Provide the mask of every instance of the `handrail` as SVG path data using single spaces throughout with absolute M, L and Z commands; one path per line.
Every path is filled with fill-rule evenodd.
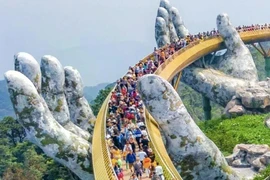
M 202 57 L 212 52 L 220 50 L 225 48 L 224 40 L 219 36 L 214 36 L 208 38 L 204 40 L 199 40 L 192 43 L 184 48 L 181 49 L 174 54 L 168 59 L 156 70 L 155 74 L 159 75 L 165 79 L 169 81 L 179 72 L 189 65 L 191 64 Z M 249 44 L 257 42 L 261 42 L 270 40 L 270 29 L 264 29 L 262 30 L 258 30 L 242 32 L 239 33 L 241 38 L 245 44 Z
M 110 180 L 117 180 L 113 167 L 112 168 L 110 157 L 108 153 L 108 149 L 106 141 L 105 132 L 106 134 L 105 127 L 106 118 L 107 110 L 107 103 L 105 102 L 108 102 L 110 98 L 110 94 L 109 94 L 103 104 L 98 114 L 96 121 L 93 136 L 92 147 L 92 159 L 94 174 L 95 179 Z
M 115 89 L 116 85 L 114 87 L 103 103 L 101 108 L 97 117 L 93 138 L 93 148 L 92 156 L 98 156 L 101 158 L 96 158 L 92 160 L 94 168 L 94 175 L 96 180 L 115 179 L 117 179 L 116 175 L 113 168 L 111 164 L 110 157 L 107 151 L 109 147 L 108 146 L 105 140 L 105 138 L 106 126 L 105 126 L 108 104 L 111 94 Z M 168 159 L 165 160 L 163 157 L 169 157 L 166 151 L 164 151 L 162 155 L 158 152 L 156 152 L 159 148 L 160 144 L 163 144 L 161 137 L 161 135 L 159 141 L 153 140 L 150 138 L 154 135 L 151 136 L 152 132 L 148 131 L 150 142 L 150 146 L 151 146 L 157 158 L 156 159 L 163 168 L 166 179 L 171 180 L 175 179 L 177 176 L 177 179 L 181 180 L 181 178 L 179 174 L 173 165 L 168 167 L 166 161 L 168 161 Z M 155 133 L 156 132 L 159 132 L 157 123 L 153 118 L 149 119 L 148 120 L 149 116 L 146 117 L 148 123 L 147 124 L 148 127 L 152 129 L 156 129 Z M 154 53 L 152 53 L 141 60 L 136 64 L 138 64 L 145 61 L 154 56 Z M 102 172 L 109 172 L 110 175 L 106 176 L 102 176 L 96 175 Z M 100 148 L 97 144 L 99 141 L 102 145 L 102 154 L 100 150 L 98 151 L 95 149 Z M 104 135 L 100 137 L 100 132 Z M 102 163 L 101 159 L 104 159 L 103 164 Z M 168 46 L 164 46 L 162 49 L 167 47 Z M 98 131 L 101 127 L 101 131 L 99 132 Z M 102 143 L 102 137 L 104 138 Z M 154 142 L 159 142 L 158 144 Z M 104 122 L 99 122 L 99 121 L 103 121 Z M 156 139 L 159 137 L 155 137 Z M 94 140 L 95 138 L 96 140 L 95 142 Z M 170 158 L 169 161 L 171 162 Z M 169 169 L 172 168 L 173 170 Z
M 186 47 L 181 49 L 174 54 L 168 59 L 156 70 L 155 74 L 159 75 L 169 81 L 179 72 L 192 63 L 198 59 L 214 51 L 220 50 L 225 48 L 223 39 L 218 36 L 214 36 L 204 40 L 200 40 L 193 42 Z M 105 126 L 107 111 L 108 103 L 111 93 L 106 99 L 103 104 L 97 118 L 94 131 L 93 140 L 93 150 L 92 155 L 95 178 L 97 180 L 116 179 L 110 160 L 108 153 L 108 148 L 105 139 Z M 157 156 L 157 159 L 164 168 L 165 176 L 171 178 L 178 179 L 180 180 L 181 178 L 168 155 L 160 134 L 157 123 L 150 114 L 146 110 L 146 123 L 151 143 L 151 146 Z M 264 29 L 262 30 L 256 30 L 252 31 L 240 32 L 240 36 L 244 43 L 248 44 L 251 43 L 260 42 L 270 40 L 270 29 Z M 152 57 L 153 57 L 153 53 L 152 53 L 146 57 L 139 62 L 143 62 Z M 166 48 L 166 46 L 162 48 Z

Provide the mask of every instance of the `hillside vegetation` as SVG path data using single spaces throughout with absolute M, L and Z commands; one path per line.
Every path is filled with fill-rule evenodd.
M 266 144 L 270 146 L 270 129 L 264 125 L 264 121 L 267 115 L 247 115 L 239 117 L 232 119 L 219 119 L 201 122 L 197 123 L 201 129 L 219 148 L 223 153 L 225 155 L 231 154 L 233 149 L 236 144 L 244 143 L 245 144 Z
M 0 81 L 0 164 L 0 178 L 9 179 L 18 179 L 22 180 L 31 179 L 43 179 L 47 180 L 54 179 L 62 180 L 71 179 L 75 180 L 78 179 L 72 172 L 58 163 L 44 155 L 41 149 L 34 145 L 25 141 L 25 133 L 21 126 L 11 117 L 6 117 L 3 119 L 4 116 L 14 116 L 14 114 L 7 90 L 5 81 Z M 241 143 L 267 144 L 270 145 L 270 130 L 265 127 L 263 122 L 266 115 L 244 116 L 233 119 L 220 119 L 223 109 L 224 108 L 212 102 L 212 117 L 216 120 L 203 121 L 202 96 L 183 83 L 180 83 L 179 93 L 187 109 L 193 118 L 210 139 L 213 140 L 225 155 L 231 154 L 234 146 Z M 99 109 L 106 98 L 111 89 L 114 84 L 110 84 L 104 89 L 103 89 L 106 85 L 103 84 L 98 87 L 85 88 L 85 94 L 88 101 L 91 102 L 91 106 L 95 115 L 99 112 Z M 264 61 L 261 55 L 256 51 L 251 49 L 258 71 L 261 80 L 265 78 L 264 69 Z M 263 179 L 270 171 L 270 167 L 263 172 L 261 177 L 255 179 Z

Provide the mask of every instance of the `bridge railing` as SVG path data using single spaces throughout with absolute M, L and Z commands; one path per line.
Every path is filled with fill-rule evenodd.
M 94 131 L 93 142 L 93 154 L 92 152 L 95 179 L 117 179 L 117 178 L 112 165 L 109 151 L 109 147 L 105 140 L 106 138 L 106 122 L 108 111 L 108 103 L 112 94 L 110 93 L 107 97 L 102 106 L 99 112 L 96 122 Z M 173 179 L 181 180 L 181 177 L 175 168 L 171 161 L 169 157 L 163 144 L 163 142 L 159 132 L 158 125 L 152 117 L 151 119 L 147 112 L 146 119 L 146 123 L 147 129 L 149 136 L 150 141 L 150 145 L 154 152 L 156 157 L 156 161 L 163 167 L 164 172 L 164 176 L 169 180 L 175 180 Z M 150 58 L 153 58 L 154 52 L 141 60 L 138 64 L 146 61 Z M 163 146 L 163 151 L 158 150 L 162 144 Z M 115 91 L 116 86 L 115 86 L 111 92 Z M 166 46 L 161 49 L 167 48 Z M 170 163 L 166 162 L 170 160 Z M 99 174 L 103 172 L 100 176 Z M 163 157 L 167 157 L 166 159 Z
M 203 42 L 218 38 L 220 41 L 221 42 L 223 43 L 223 38 L 219 35 L 213 35 L 215 36 L 210 36 L 205 38 L 201 40 L 200 39 L 192 42 L 188 45 L 187 46 L 182 48 L 169 57 L 163 64 L 159 66 L 155 73 L 156 74 L 160 74 L 160 72 L 164 70 L 165 67 L 177 57 L 181 54 L 187 51 L 193 47 Z M 247 44 L 253 43 L 257 41 L 258 41 L 259 38 L 262 42 L 265 37 L 265 42 L 266 41 L 270 39 L 268 35 L 266 39 L 265 36 L 266 32 L 269 32 L 270 34 L 270 30 L 269 28 L 265 29 L 256 29 L 251 31 L 247 31 L 239 32 L 239 34 L 242 40 Z M 225 44 L 222 44 L 219 50 L 225 48 Z M 250 38 L 253 34 L 254 36 L 254 38 Z
M 112 166 L 110 157 L 109 148 L 105 140 L 106 128 L 106 116 L 108 113 L 108 103 L 111 96 L 111 92 L 104 102 L 98 115 L 95 126 L 93 138 L 93 149 L 92 153 L 93 157 L 93 163 L 95 178 L 97 180 L 113 179 L 117 179 L 116 175 Z M 151 142 L 151 146 L 154 151 L 156 155 L 156 159 L 164 169 L 164 174 L 166 178 L 171 179 L 181 179 L 180 175 L 179 175 L 167 153 L 166 149 L 163 143 L 159 130 L 158 125 L 148 112 L 146 110 L 146 124 Z M 218 38 L 218 42 L 221 43 L 223 42 L 222 38 L 218 36 L 213 36 L 207 38 L 203 40 L 199 40 L 192 42 L 187 46 L 181 49 L 176 52 L 161 65 L 158 68 L 154 74 L 159 74 L 163 71 L 165 67 L 181 54 L 187 51 L 193 47 L 203 42 L 213 39 Z M 241 32 L 240 35 L 243 40 L 248 43 L 253 43 L 258 39 L 265 40 L 265 32 L 269 33 L 266 39 L 269 40 L 270 34 L 270 29 L 264 29 L 262 30 L 255 30 L 251 31 Z M 144 62 L 153 57 L 155 53 L 152 53 L 146 57 L 139 62 Z M 254 34 L 254 39 L 251 38 L 252 34 Z M 162 48 L 168 48 L 166 46 Z M 191 64 L 194 60 L 190 62 Z
M 106 137 L 106 123 L 107 108 L 108 108 L 107 104 L 110 98 L 111 94 L 109 94 L 103 104 L 100 110 L 96 120 L 95 125 L 93 136 L 92 147 L 92 160 L 94 172 L 95 179 L 98 180 L 98 179 L 103 180 L 117 180 L 117 177 L 112 166 L 111 161 L 109 150 L 109 147 L 107 146 Z

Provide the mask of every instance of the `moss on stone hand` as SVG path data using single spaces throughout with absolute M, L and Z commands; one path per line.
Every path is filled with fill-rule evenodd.
M 72 81 L 72 87 L 75 89 L 77 87 L 77 83 L 74 81 Z
M 188 136 L 183 136 L 182 138 L 181 136 L 181 141 L 180 146 L 181 148 L 185 147 L 188 143 Z
M 61 99 L 58 99 L 57 102 L 57 107 L 55 109 L 56 112 L 60 112 L 63 105 L 63 103 Z
M 151 106 L 148 107 L 148 108 L 151 113 L 153 111 L 153 107 Z
M 191 173 L 193 171 L 194 167 L 199 165 L 199 164 L 196 160 L 192 155 L 189 155 L 185 157 L 184 158 L 179 164 L 181 167 L 181 174 L 184 179 L 194 179 Z
M 228 174 L 232 174 L 232 170 L 228 165 L 224 164 L 222 164 L 221 167 L 222 170 Z
M 32 107 L 24 107 L 23 109 L 19 114 L 20 117 L 25 118 L 29 117 L 31 112 L 35 109 Z
M 171 139 L 176 139 L 178 137 L 174 134 L 173 134 L 171 135 L 170 136 Z
M 80 116 L 84 118 L 86 118 L 86 113 L 84 111 L 80 111 Z M 80 123 L 82 122 L 77 122 Z M 81 119 L 80 121 L 82 121 Z
M 39 82 L 39 75 L 38 73 L 34 79 L 34 82 L 37 83 Z

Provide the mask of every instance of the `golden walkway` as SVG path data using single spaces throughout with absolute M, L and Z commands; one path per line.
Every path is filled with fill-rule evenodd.
M 179 72 L 192 63 L 202 57 L 208 54 L 225 48 L 224 42 L 221 37 L 211 37 L 204 40 L 199 40 L 194 42 L 190 44 L 186 47 L 178 51 L 172 56 L 168 59 L 159 67 L 155 73 L 160 76 L 169 81 Z M 109 94 L 102 106 L 97 117 L 94 132 L 93 138 L 92 159 L 93 163 L 94 175 L 96 180 L 116 180 L 117 178 L 114 173 L 113 168 L 111 164 L 109 152 L 105 139 L 106 125 L 106 120 L 108 104 L 111 94 Z M 164 175 L 166 180 L 170 180 L 174 179 L 181 180 L 180 176 L 173 164 L 168 155 L 165 147 L 163 144 L 158 125 L 148 112 L 146 112 L 146 124 L 149 136 L 151 142 L 151 146 L 154 151 L 156 155 L 156 159 L 162 166 L 164 170 Z M 247 44 L 266 41 L 270 40 L 270 32 L 269 28 L 264 30 L 260 30 L 250 31 L 240 33 L 241 39 Z M 150 54 L 150 55 L 143 59 L 142 62 L 148 59 L 154 54 Z

